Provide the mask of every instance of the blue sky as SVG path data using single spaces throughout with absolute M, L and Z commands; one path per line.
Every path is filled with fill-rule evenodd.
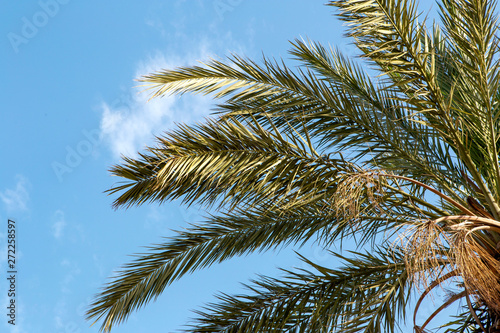
M 16 327 L 9 325 L 1 311 L 0 331 L 13 333 L 50 332 L 61 333 L 98 332 L 98 325 L 90 327 L 83 317 L 86 306 L 108 277 L 135 253 L 144 251 L 143 246 L 160 242 L 162 237 L 172 235 L 171 229 L 178 229 L 199 219 L 201 212 L 195 207 L 188 210 L 177 202 L 115 211 L 111 208 L 113 198 L 102 193 L 117 181 L 106 171 L 114 164 L 119 163 L 121 154 L 132 155 L 153 141 L 153 136 L 173 127 L 174 123 L 200 121 L 210 113 L 213 102 L 210 98 L 198 96 L 169 97 L 149 102 L 134 79 L 162 68 L 196 64 L 196 61 L 235 53 L 258 60 L 262 55 L 288 58 L 289 40 L 302 37 L 337 46 L 348 55 L 354 54 L 349 41 L 342 37 L 342 24 L 332 16 L 332 9 L 323 5 L 324 1 L 255 1 L 244 0 L 119 2 L 114 0 L 106 1 L 42 0 L 6 2 L 0 24 L 0 53 L 2 57 L 0 91 L 3 105 L 0 124 L 1 155 L 0 168 L 0 260 L 1 277 L 6 273 L 6 226 L 8 218 L 15 220 L 18 227 L 18 310 Z M 172 332 L 182 327 L 192 315 L 191 311 L 212 300 L 215 291 L 234 292 L 241 291 L 240 283 L 255 277 L 255 273 L 279 275 L 277 267 L 302 266 L 291 250 L 239 258 L 186 277 L 175 283 L 155 302 L 131 316 L 127 323 L 116 327 L 113 333 Z M 318 263 L 328 265 L 329 258 L 316 247 L 306 247 L 299 251 Z M 6 282 L 3 278 L 0 282 L 0 308 L 5 309 L 7 303 Z M 429 314 L 432 304 L 422 308 L 422 315 Z

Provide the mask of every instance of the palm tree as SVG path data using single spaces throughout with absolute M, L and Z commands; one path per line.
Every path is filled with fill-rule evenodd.
M 182 125 L 158 138 L 158 146 L 149 148 L 136 159 L 126 158 L 111 171 L 125 180 L 108 192 L 119 195 L 113 206 L 126 207 L 181 198 L 188 205 L 195 203 L 214 210 L 203 222 L 195 224 L 126 265 L 94 300 L 87 317 L 101 321 L 104 332 L 126 319 L 131 313 L 159 296 L 167 286 L 187 273 L 248 253 L 314 242 L 330 250 L 334 244 L 355 240 L 359 250 L 347 253 L 329 251 L 342 263 L 337 268 L 324 267 L 303 258 L 310 270 L 285 270 L 281 278 L 261 277 L 248 286 L 248 295 L 219 295 L 218 302 L 199 312 L 190 332 L 394 332 L 410 307 L 415 332 L 423 332 L 432 318 L 447 306 L 460 300 L 462 312 L 445 325 L 447 332 L 500 332 L 500 168 L 499 164 L 500 134 L 499 44 L 494 0 L 444 0 L 439 5 L 442 25 L 428 28 L 413 0 L 338 0 L 329 2 L 349 28 L 347 33 L 361 52 L 359 62 L 343 56 L 341 52 L 310 41 L 294 40 L 289 54 L 301 65 L 293 70 L 281 61 L 264 58 L 261 64 L 236 56 L 196 66 L 162 71 L 143 77 L 154 97 L 188 92 L 210 94 L 221 100 L 215 117 L 197 125 Z M 414 322 L 422 299 L 439 287 L 447 289 L 449 298 L 424 322 Z

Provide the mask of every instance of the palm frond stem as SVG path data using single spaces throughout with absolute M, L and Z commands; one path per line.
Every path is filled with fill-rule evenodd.
M 482 324 L 477 315 L 475 310 L 472 305 L 469 294 L 466 287 L 465 286 L 465 291 L 464 289 L 467 304 L 469 308 L 469 310 L 474 319 L 483 332 L 484 333 L 488 333 Z
M 457 270 L 453 270 L 440 277 L 432 282 L 422 293 L 417 301 L 417 302 L 414 308 L 413 321 L 414 327 L 416 327 L 416 321 L 417 313 L 419 309 L 422 302 L 429 293 L 435 288 L 439 286 L 445 281 L 448 279 L 455 277 L 459 275 L 459 273 Z
M 465 290 L 461 292 L 452 296 L 431 314 L 424 323 L 420 326 L 416 326 L 416 329 L 418 329 L 418 332 L 424 332 L 425 327 L 429 324 L 432 319 L 451 304 L 460 299 L 464 297 L 466 297 L 467 293 Z

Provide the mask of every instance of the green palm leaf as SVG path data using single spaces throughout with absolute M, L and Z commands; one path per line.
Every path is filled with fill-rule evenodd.
M 284 271 L 287 275 L 281 279 L 262 277 L 246 288 L 254 295 L 231 296 L 223 294 L 219 296 L 220 303 L 209 304 L 206 312 L 198 312 L 199 318 L 188 332 L 332 332 L 394 332 L 398 318 L 404 316 L 411 286 L 401 254 L 388 255 L 387 249 L 380 249 L 371 254 L 354 252 L 355 260 L 333 254 L 334 258 L 342 260 L 345 264 L 336 269 L 331 269 L 315 264 L 303 257 L 302 258 L 310 267 L 311 271 Z M 356 316 L 350 316 L 355 311 Z
M 439 133 L 432 128 L 411 121 L 410 117 L 409 106 L 400 102 L 394 102 L 398 99 L 396 91 L 384 87 L 376 88 L 367 74 L 357 65 L 342 55 L 340 51 L 334 50 L 327 51 L 321 44 L 313 43 L 307 44 L 297 39 L 293 44 L 292 54 L 306 66 L 316 70 L 320 78 L 329 82 L 337 95 L 345 95 L 345 103 L 361 105 L 357 107 L 345 108 L 338 112 L 352 120 L 351 127 L 357 126 L 357 133 L 351 128 L 352 134 L 356 134 L 355 140 L 347 140 L 340 130 L 336 128 L 328 128 L 328 141 L 331 145 L 336 142 L 342 142 L 340 149 L 358 147 L 360 158 L 371 154 L 370 162 L 376 161 L 377 165 L 392 170 L 396 168 L 403 169 L 405 174 L 422 181 L 433 182 L 439 187 L 449 191 L 449 183 L 458 185 L 462 183 L 453 160 L 454 150 L 439 137 Z M 364 130 L 359 130 L 360 124 Z
M 304 243 L 313 237 L 331 241 L 352 231 L 352 226 L 345 220 L 340 222 L 331 211 L 324 212 L 324 204 L 315 207 L 304 206 L 285 212 L 264 210 L 248 211 L 237 210 L 220 216 L 211 218 L 201 225 L 195 225 L 163 243 L 149 248 L 151 253 L 138 255 L 135 261 L 127 265 L 107 287 L 94 304 L 92 315 L 106 315 L 105 321 L 121 321 L 127 318 L 131 311 L 156 298 L 172 282 L 190 272 L 236 256 L 257 251 L 262 251 L 291 244 Z M 331 230 L 332 223 L 338 226 L 335 230 Z
M 243 202 L 248 204 L 263 200 L 277 202 L 285 196 L 294 193 L 303 197 L 322 196 L 331 185 L 325 180 L 335 178 L 338 171 L 336 167 L 347 172 L 349 164 L 330 160 L 327 165 L 308 142 L 302 142 L 292 137 L 288 140 L 277 131 L 273 133 L 265 130 L 256 122 L 242 123 L 233 119 L 225 119 L 217 122 L 209 121 L 205 124 L 194 127 L 182 125 L 175 131 L 159 139 L 160 147 L 149 149 L 150 155 L 142 154 L 139 160 L 125 159 L 126 164 L 112 168 L 113 174 L 124 178 L 128 181 L 111 189 L 111 193 L 123 191 L 115 202 L 115 206 L 139 204 L 149 201 L 161 202 L 182 197 L 184 202 L 191 203 L 195 201 L 202 203 L 213 204 L 220 198 L 219 206 L 229 203 L 233 206 Z

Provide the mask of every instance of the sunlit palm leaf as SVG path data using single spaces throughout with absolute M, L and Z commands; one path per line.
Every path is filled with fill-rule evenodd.
M 349 92 L 345 99 L 354 105 L 359 103 L 365 107 L 344 108 L 341 112 L 350 119 L 357 127 L 362 126 L 366 130 L 357 132 L 358 137 L 365 136 L 363 141 L 345 139 L 337 128 L 329 128 L 328 135 L 329 143 L 344 140 L 341 149 L 356 147 L 362 157 L 370 155 L 369 163 L 376 161 L 377 165 L 385 169 L 398 170 L 404 170 L 403 173 L 421 181 L 433 182 L 451 194 L 450 184 L 462 185 L 462 180 L 453 162 L 454 152 L 448 144 L 442 140 L 434 129 L 412 121 L 408 106 L 401 102 L 396 102 L 397 96 L 395 91 L 382 86 L 377 89 L 363 70 L 357 65 L 343 56 L 339 50 L 333 50 L 327 51 L 323 46 L 317 43 L 307 44 L 296 39 L 291 53 L 307 66 L 315 69 L 321 79 L 326 80 L 332 84 L 332 89 L 341 95 L 345 95 L 344 90 Z M 452 189 L 457 192 L 457 187 Z
M 224 294 L 219 296 L 220 302 L 208 306 L 206 312 L 200 312 L 197 322 L 189 332 L 329 332 L 395 332 L 397 319 L 404 315 L 411 288 L 401 254 L 388 255 L 387 249 L 379 249 L 372 254 L 364 253 L 352 253 L 356 259 L 349 259 L 336 255 L 332 258 L 341 259 L 345 264 L 337 269 L 329 269 L 302 258 L 311 268 L 311 271 L 285 271 L 286 276 L 279 279 L 263 277 L 248 288 L 254 295 L 229 296 Z
M 111 193 L 122 192 L 115 202 L 115 206 L 138 204 L 150 201 L 161 202 L 182 197 L 184 202 L 190 203 L 197 201 L 202 203 L 223 205 L 230 202 L 232 206 L 244 202 L 249 204 L 263 200 L 277 202 L 290 193 L 300 194 L 305 201 L 307 197 L 322 196 L 332 186 L 329 180 L 335 179 L 338 172 L 336 165 L 345 172 L 350 166 L 346 163 L 337 164 L 331 159 L 327 165 L 308 143 L 292 138 L 288 140 L 277 131 L 273 133 L 265 130 L 254 122 L 242 123 L 236 120 L 227 119 L 216 122 L 210 121 L 197 127 L 181 126 L 175 131 L 159 139 L 160 147 L 149 149 L 149 154 L 141 154 L 140 160 L 125 159 L 126 164 L 112 168 L 112 173 L 128 180 L 125 184 L 119 185 L 110 190 Z
M 204 223 L 195 225 L 185 231 L 178 232 L 177 236 L 169 239 L 165 243 L 150 247 L 150 253 L 138 255 L 136 260 L 123 268 L 94 303 L 93 315 L 105 315 L 105 322 L 119 322 L 127 318 L 131 311 L 159 296 L 170 283 L 190 272 L 236 256 L 256 251 L 261 251 L 292 244 L 301 244 L 313 238 L 320 243 L 330 243 L 339 238 L 358 236 L 371 236 L 379 229 L 385 229 L 394 224 L 405 224 L 404 220 L 399 221 L 367 216 L 371 221 L 371 226 L 357 232 L 349 220 L 343 220 L 331 211 L 325 208 L 325 203 L 317 202 L 315 206 L 301 206 L 285 212 L 262 209 L 249 212 L 239 210 L 209 219 Z

